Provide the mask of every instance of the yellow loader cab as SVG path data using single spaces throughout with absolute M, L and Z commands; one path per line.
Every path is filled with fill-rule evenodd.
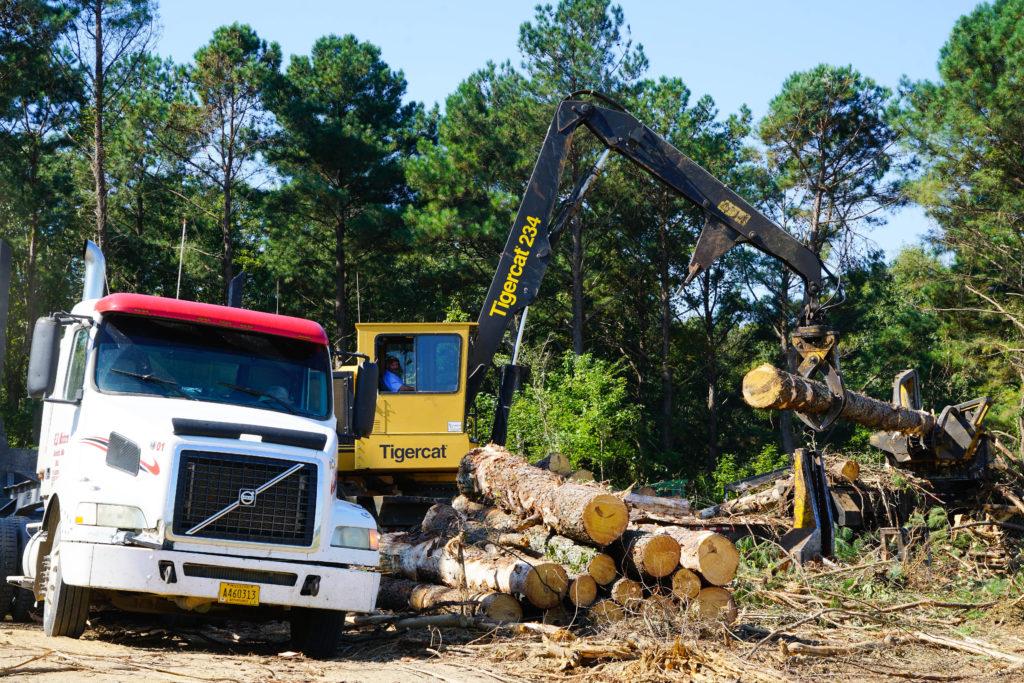
M 411 523 L 422 518 L 424 504 L 432 503 L 431 497 L 450 499 L 455 492 L 455 473 L 462 457 L 474 445 L 465 421 L 469 340 L 476 323 L 357 323 L 357 352 L 370 358 L 379 368 L 378 396 L 372 431 L 366 438 L 340 438 L 338 467 L 341 495 L 352 498 L 376 511 L 384 524 L 401 524 L 407 515 Z M 344 366 L 334 372 L 335 410 L 342 425 L 350 414 L 356 366 Z

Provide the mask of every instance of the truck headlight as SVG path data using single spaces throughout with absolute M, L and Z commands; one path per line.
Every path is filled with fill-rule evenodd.
M 132 506 L 98 503 L 81 503 L 76 507 L 75 523 L 85 525 L 112 527 L 123 529 L 147 529 L 146 521 L 141 509 Z
M 361 527 L 338 526 L 334 530 L 330 545 L 333 547 L 340 547 L 367 550 L 377 550 L 379 538 L 377 530 Z

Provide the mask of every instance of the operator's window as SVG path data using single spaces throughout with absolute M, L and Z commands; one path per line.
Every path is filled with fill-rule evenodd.
M 376 359 L 381 371 L 381 390 L 387 392 L 411 391 L 437 393 L 452 393 L 458 391 L 460 378 L 461 339 L 458 335 L 440 334 L 424 334 L 420 335 L 381 335 L 376 338 Z

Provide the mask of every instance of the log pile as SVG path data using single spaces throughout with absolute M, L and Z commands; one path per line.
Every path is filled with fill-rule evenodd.
M 728 587 L 740 559 L 733 542 L 716 533 L 669 524 L 631 524 L 630 499 L 664 514 L 670 520 L 688 508 L 671 499 L 664 505 L 652 497 L 611 491 L 594 482 L 576 480 L 552 470 L 567 470 L 563 462 L 552 468 L 556 453 L 546 459 L 544 468 L 528 464 L 524 459 L 495 445 L 471 450 L 462 460 L 457 480 L 461 494 L 449 505 L 437 504 L 427 513 L 420 531 L 384 534 L 380 543 L 381 567 L 385 574 L 377 607 L 399 611 L 458 613 L 468 617 L 482 616 L 498 621 L 518 621 L 524 614 L 556 625 L 588 618 L 595 623 L 613 622 L 632 614 L 668 613 L 688 609 L 693 616 L 731 621 L 737 613 Z

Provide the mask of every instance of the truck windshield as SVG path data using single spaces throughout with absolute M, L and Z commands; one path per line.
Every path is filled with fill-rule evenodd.
M 226 403 L 324 419 L 332 415 L 328 350 L 321 345 L 296 339 L 189 322 L 113 314 L 105 318 L 97 337 L 95 382 L 100 391 L 113 393 L 150 394 L 174 398 Z

